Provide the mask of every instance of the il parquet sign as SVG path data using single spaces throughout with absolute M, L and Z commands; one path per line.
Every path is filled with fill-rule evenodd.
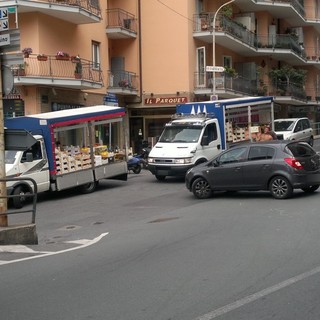
M 169 105 L 167 104 L 173 105 L 183 103 L 189 102 L 188 101 L 187 97 L 156 97 L 154 98 L 146 98 L 145 101 L 145 105 Z

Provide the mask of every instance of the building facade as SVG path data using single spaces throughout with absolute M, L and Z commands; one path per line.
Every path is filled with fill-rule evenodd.
M 70 0 L 3 0 L 0 5 L 1 9 L 8 9 L 9 32 L 19 32 L 21 63 L 11 64 L 13 55 L 17 53 L 0 46 L 4 54 L 2 63 L 9 66 L 14 76 L 14 90 L 3 97 L 4 116 L 17 116 L 114 102 L 104 98 L 107 94 L 112 95 L 128 111 L 123 124 L 101 129 L 97 134 L 97 141 L 110 141 L 111 133 L 113 145 L 132 147 L 137 152 L 145 139 L 153 146 L 164 125 L 175 111 L 175 104 L 187 102 L 261 95 L 273 95 L 275 100 L 275 118 L 286 117 L 307 116 L 314 123 L 319 122 L 320 80 L 320 11 L 318 0 L 269 1 L 239 0 L 230 1 L 222 0 Z

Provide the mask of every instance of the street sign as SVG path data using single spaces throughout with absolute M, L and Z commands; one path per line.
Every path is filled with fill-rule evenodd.
M 9 24 L 8 19 L 1 19 L 0 22 L 0 31 L 7 31 L 9 28 Z
M 10 35 L 8 34 L 0 34 L 0 46 L 2 46 L 9 45 L 10 43 Z M 1 20 L 0 22 L 1 24 Z
M 20 30 L 18 29 L 11 29 L 6 32 L 6 34 L 0 34 L 0 52 L 5 53 L 17 51 L 21 52 L 20 45 Z
M 0 18 L 1 20 L 9 18 L 8 17 L 8 8 L 1 8 L 0 11 Z
M 224 72 L 225 70 L 225 68 L 220 66 L 206 66 L 206 71 L 209 72 Z

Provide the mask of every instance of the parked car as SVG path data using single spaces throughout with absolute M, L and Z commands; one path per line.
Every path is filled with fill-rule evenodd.
M 277 135 L 277 139 L 282 140 L 296 140 L 308 142 L 312 147 L 314 141 L 313 130 L 311 126 L 310 122 L 308 118 L 288 118 L 286 119 L 278 119 L 274 120 L 274 131 Z
M 308 143 L 295 141 L 282 140 L 273 140 L 269 141 L 244 143 L 233 147 L 223 152 L 209 161 L 194 167 L 187 172 L 185 180 L 187 189 L 193 193 L 195 197 L 202 199 L 211 197 L 214 191 L 237 191 L 244 190 L 248 191 L 269 190 L 272 196 L 277 199 L 283 199 L 291 197 L 294 189 L 301 189 L 307 193 L 311 193 L 317 190 L 320 184 L 320 156 Z

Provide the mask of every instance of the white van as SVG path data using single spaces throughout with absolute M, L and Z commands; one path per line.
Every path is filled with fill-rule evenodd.
M 308 142 L 312 147 L 314 138 L 313 133 L 310 122 L 308 118 L 288 118 L 284 119 L 274 119 L 274 130 L 279 140 L 296 140 Z

